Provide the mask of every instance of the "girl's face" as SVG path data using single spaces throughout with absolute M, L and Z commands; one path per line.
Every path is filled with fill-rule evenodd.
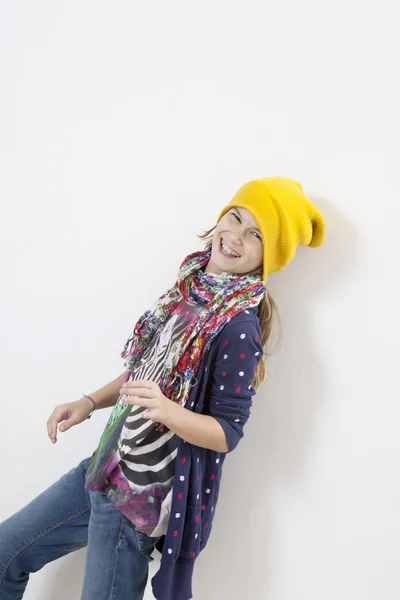
M 245 273 L 253 271 L 262 266 L 263 258 L 263 242 L 260 230 L 252 214 L 247 209 L 239 207 L 232 207 L 220 220 L 217 225 L 213 235 L 210 259 L 204 271 L 218 273 L 224 272 Z M 227 249 L 225 245 L 236 254 L 226 253 Z

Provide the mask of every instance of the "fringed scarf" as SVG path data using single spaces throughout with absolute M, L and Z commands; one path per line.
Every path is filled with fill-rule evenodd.
M 123 381 L 128 381 L 135 362 L 139 360 L 156 331 L 169 317 L 183 298 L 190 304 L 194 304 L 202 308 L 181 337 L 173 345 L 164 363 L 158 384 L 164 395 L 174 401 L 184 406 L 186 402 L 201 360 L 213 340 L 223 327 L 226 321 L 230 321 L 237 313 L 249 307 L 258 305 L 264 295 L 266 288 L 261 276 L 224 272 L 218 274 L 204 271 L 200 269 L 210 261 L 211 251 L 201 250 L 187 255 L 179 267 L 178 277 L 173 287 L 164 292 L 150 309 L 146 310 L 137 322 L 120 356 L 127 359 L 124 364 L 128 370 Z

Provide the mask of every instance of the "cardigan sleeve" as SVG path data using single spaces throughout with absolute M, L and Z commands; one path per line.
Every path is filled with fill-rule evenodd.
M 261 341 L 261 332 L 255 321 L 248 320 L 237 323 L 233 323 L 223 329 L 219 336 L 219 343 L 210 375 L 211 382 L 207 395 L 208 407 L 208 414 L 216 419 L 220 424 L 225 434 L 229 453 L 235 448 L 244 434 L 243 428 L 249 417 L 252 403 L 252 397 L 256 392 L 252 385 L 256 368 L 264 353 Z

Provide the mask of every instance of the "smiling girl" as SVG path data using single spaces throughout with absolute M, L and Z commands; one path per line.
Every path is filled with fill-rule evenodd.
M 189 600 L 192 596 L 192 577 L 196 558 L 206 545 L 210 535 L 219 497 L 222 468 L 227 454 L 234 450 L 243 436 L 255 392 L 266 375 L 265 352 L 276 307 L 266 288 L 268 274 L 282 270 L 292 259 L 299 244 L 317 248 L 325 242 L 325 220 L 296 181 L 281 176 L 251 180 L 242 186 L 220 213 L 215 226 L 199 237 L 206 240 L 205 249 L 188 254 L 180 264 L 176 280 L 138 320 L 121 353 L 126 370 L 114 381 L 77 401 L 57 406 L 47 422 L 49 439 L 55 444 L 58 430 L 65 431 L 90 417 L 94 410 L 114 406 L 96 450 L 23 508 L 0 525 L 0 597 L 4 600 L 16 600 L 22 598 L 29 576 L 49 562 L 74 550 L 88 546 L 81 600 L 142 600 L 154 547 L 161 553 L 160 567 L 151 582 L 156 600 Z

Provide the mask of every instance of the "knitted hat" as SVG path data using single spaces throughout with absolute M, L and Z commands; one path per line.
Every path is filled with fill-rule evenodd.
M 324 218 L 318 210 L 304 193 L 301 184 L 294 180 L 279 176 L 258 179 L 249 181 L 240 188 L 229 203 L 223 208 L 218 217 L 217 222 L 234 206 L 242 207 L 251 212 L 261 232 L 263 240 L 263 280 L 266 282 L 270 273 L 282 270 L 292 259 L 299 245 L 314 247 L 320 246 L 325 242 L 326 227 Z

